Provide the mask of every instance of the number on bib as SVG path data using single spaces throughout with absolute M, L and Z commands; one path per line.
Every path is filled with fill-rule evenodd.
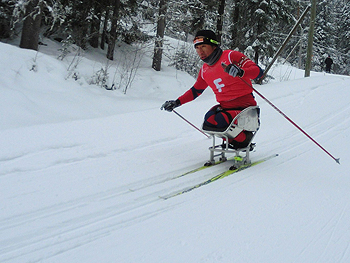
M 219 83 L 223 81 L 221 80 L 223 79 L 220 78 L 216 79 L 213 81 L 218 91 L 218 92 L 222 92 L 222 88 L 225 87 L 225 84 L 221 84 Z

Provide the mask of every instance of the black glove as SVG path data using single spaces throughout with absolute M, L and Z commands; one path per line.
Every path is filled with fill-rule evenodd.
M 181 105 L 181 103 L 178 98 L 177 100 L 173 100 L 167 101 L 161 106 L 161 110 L 163 110 L 163 109 L 170 112 L 174 110 L 173 109 Z
M 224 70 L 225 72 L 234 77 L 238 76 L 241 77 L 244 75 L 244 70 L 240 68 L 234 64 L 229 64 Z

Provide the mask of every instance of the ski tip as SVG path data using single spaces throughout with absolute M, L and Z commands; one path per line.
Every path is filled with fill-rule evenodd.
M 335 160 L 339 165 L 340 163 L 340 158 L 338 158 L 336 159 Z

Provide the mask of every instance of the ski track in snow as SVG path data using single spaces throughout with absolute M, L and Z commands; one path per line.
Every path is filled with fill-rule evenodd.
M 349 234 L 349 231 L 340 235 L 341 238 L 336 237 L 335 233 L 343 230 L 339 229 L 340 221 L 347 220 L 344 215 L 348 208 L 348 204 L 346 204 L 343 209 L 333 215 L 329 215 L 329 219 L 325 221 L 324 225 L 321 225 L 319 233 L 308 239 L 310 240 L 298 256 L 295 262 L 307 262 L 308 259 L 305 258 L 306 251 L 317 245 L 317 243 L 321 241 L 321 237 L 327 236 L 326 242 L 323 245 L 323 250 L 314 260 L 314 262 L 324 262 L 325 259 L 329 257 L 328 262 L 343 262 L 344 258 L 345 258 L 350 256 L 346 256 L 349 252 L 349 244 L 348 242 L 347 247 L 344 251 L 340 256 L 338 260 L 329 256 L 326 251 L 332 250 L 332 244 L 336 239 L 339 243 L 339 239 L 346 238 L 346 235 Z M 315 218 L 312 223 L 318 223 L 319 219 Z M 339 236 L 338 232 L 336 236 Z
M 0 220 L 0 231 L 10 238 L 1 244 L 0 255 L 1 262 L 11 262 L 41 251 L 46 251 L 47 258 L 53 257 L 61 251 L 68 251 L 107 235 L 116 230 L 149 218 L 172 208 L 165 203 L 158 209 L 151 205 L 156 202 L 166 202 L 159 197 L 175 190 L 180 190 L 187 186 L 202 182 L 225 169 L 231 164 L 224 163 L 181 178 L 168 177 L 164 178 L 165 174 L 118 187 L 103 192 L 62 203 L 42 209 Z M 20 236 L 11 236 L 13 228 L 20 232 Z M 40 261 L 39 257 L 34 261 Z
M 73 158 L 66 157 L 72 152 L 75 152 L 79 147 L 81 145 L 71 145 L 67 146 L 54 146 L 36 150 L 35 152 L 27 152 L 6 158 L 0 159 L 0 163 L 3 171 L 0 174 L 0 176 L 7 175 L 14 173 L 23 172 L 36 171 L 40 170 L 54 167 L 56 165 L 65 164 L 75 162 L 86 159 L 86 157 L 80 158 L 77 157 Z M 53 153 L 57 153 L 63 157 L 59 160 L 55 160 L 55 162 L 50 161 L 47 163 L 43 163 L 43 156 L 48 155 L 52 155 Z M 18 165 L 22 163 L 27 164 L 20 167 Z
M 0 251 L 2 262 L 8 262 L 23 257 L 42 250 L 47 251 L 52 251 L 52 254 L 45 253 L 47 258 L 53 257 L 57 255 L 59 250 L 68 251 L 107 235 L 116 230 L 149 218 L 172 208 L 172 206 L 163 205 L 161 209 L 153 209 L 152 204 L 156 202 L 165 202 L 158 196 L 168 193 L 177 188 L 179 190 L 188 185 L 192 185 L 205 180 L 220 172 L 224 169 L 228 169 L 229 163 L 223 163 L 223 164 L 195 173 L 190 176 L 178 178 L 170 177 L 166 181 L 157 180 L 165 177 L 163 175 L 115 188 L 108 191 L 63 203 L 40 210 L 33 211 L 22 215 L 11 217 L 0 222 L 1 227 L 0 230 L 4 232 L 11 232 L 11 229 L 23 230 L 32 229 L 31 232 L 21 234 L 16 241 L 14 236 L 10 240 L 6 240 Z M 247 180 L 250 176 L 236 181 Z M 5 244 L 17 244 L 8 246 Z M 153 184 L 148 182 L 153 180 Z M 72 218 L 72 213 L 76 216 Z M 88 211 L 94 211 L 92 214 Z M 56 222 L 54 224 L 47 222 Z M 40 257 L 36 260 L 40 261 Z
M 20 154 L 13 155 L 13 154 L 7 157 L 0 157 L 0 164 L 2 168 L 0 171 L 0 177 L 5 175 L 7 176 L 13 173 L 29 172 L 38 171 L 55 167 L 56 166 L 70 164 L 89 160 L 90 159 L 96 159 L 103 158 L 120 153 L 126 154 L 135 150 L 135 148 L 126 146 L 121 148 L 113 149 L 107 152 L 102 150 L 95 152 L 92 151 L 82 144 L 70 144 L 72 145 L 43 147 L 34 151 L 27 151 Z M 164 143 L 164 140 L 168 142 L 179 139 L 175 137 L 171 137 L 160 140 L 155 140 L 144 143 L 140 143 L 137 148 L 139 150 L 147 149 L 151 146 Z M 45 156 L 52 156 L 54 155 L 57 157 L 54 161 L 49 157 L 45 158 Z M 57 159 L 58 155 L 61 159 Z
M 40 261 L 40 257 L 36 258 L 36 254 L 41 255 L 45 250 L 46 258 L 53 257 L 59 253 L 71 250 L 105 236 L 119 229 L 149 218 L 172 208 L 159 197 L 206 180 L 226 169 L 231 165 L 229 161 L 180 178 L 176 176 L 197 167 L 192 166 L 153 176 L 127 184 L 111 188 L 105 191 L 64 202 L 60 202 L 53 205 L 21 214 L 13 215 L 0 221 L 0 230 L 6 238 L 1 242 L 0 255 L 1 262 L 14 262 L 29 257 L 36 261 Z M 0 159 L 2 167 L 1 176 L 14 176 L 41 171 L 48 175 L 60 166 L 68 166 L 78 162 L 87 163 L 93 159 L 102 159 L 110 155 L 118 160 L 118 156 L 138 151 L 148 150 L 164 143 L 164 139 L 145 143 L 135 149 L 125 148 L 112 149 L 91 154 L 95 150 L 87 148 L 82 144 L 75 144 L 60 146 L 43 147 L 7 158 Z M 151 206 L 156 203 L 164 203 L 160 206 Z M 55 160 L 51 157 L 46 160 L 45 156 L 55 156 Z M 11 233 L 20 233 L 17 236 Z M 172 139 L 167 138 L 167 142 Z M 211 141 L 207 141 L 209 146 Z M 26 193 L 30 195 L 34 193 Z

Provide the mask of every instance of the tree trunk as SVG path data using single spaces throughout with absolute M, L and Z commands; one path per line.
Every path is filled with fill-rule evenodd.
M 256 47 L 254 47 L 255 54 L 254 55 L 254 61 L 256 64 L 260 64 L 258 63 L 259 61 L 259 51 L 260 47 L 258 46 Z
M 95 5 L 94 11 L 94 15 L 92 19 L 91 26 L 89 43 L 93 48 L 97 48 L 99 43 L 100 31 L 101 13 L 101 8 L 100 3 L 96 2 Z
M 308 37 L 307 57 L 306 61 L 305 70 L 305 77 L 309 77 L 310 76 L 311 66 L 312 54 L 313 44 L 314 30 L 316 15 L 316 0 L 312 0 L 311 11 L 310 25 Z
M 106 40 L 106 35 L 108 23 L 109 15 L 109 9 L 107 8 L 105 12 L 104 20 L 103 29 L 101 37 L 101 39 L 100 47 L 103 51 L 105 46 Z
M 35 0 L 31 1 L 28 1 L 28 3 L 26 6 L 25 17 L 23 25 L 21 38 L 20 45 L 21 48 L 36 50 L 38 50 L 38 46 L 40 29 L 42 15 L 41 14 L 41 8 L 39 4 L 39 0 Z
M 221 0 L 219 6 L 218 12 L 217 27 L 217 38 L 219 43 L 221 43 L 223 28 L 224 8 L 225 10 L 225 0 Z
M 107 59 L 112 60 L 113 60 L 114 54 L 115 45 L 117 34 L 117 24 L 119 16 L 120 4 L 120 0 L 115 0 L 114 3 L 114 8 L 112 18 L 112 24 L 111 29 L 110 36 L 108 40 L 108 46 L 107 55 Z
M 241 38 L 241 33 L 239 29 L 239 23 L 240 19 L 239 18 L 240 10 L 239 5 L 240 7 L 240 0 L 236 0 L 235 3 L 235 5 L 232 16 L 232 27 L 234 27 L 230 30 L 231 32 L 232 44 L 231 49 L 239 48 L 238 49 L 238 50 L 243 51 L 242 49 Z
M 303 44 L 303 29 L 300 25 L 299 30 L 300 28 L 300 34 L 299 32 L 300 36 L 299 44 L 298 59 L 298 68 L 301 69 L 302 67 L 302 60 L 301 56 L 302 58 Z M 299 1 L 297 13 L 298 19 L 300 16 L 300 3 Z
M 165 28 L 165 18 L 167 10 L 166 0 L 160 0 L 159 3 L 159 14 L 157 26 L 157 31 L 155 43 L 154 54 L 152 65 L 152 68 L 156 70 L 156 71 L 160 71 L 161 69 L 162 53 L 163 49 L 163 45 Z

